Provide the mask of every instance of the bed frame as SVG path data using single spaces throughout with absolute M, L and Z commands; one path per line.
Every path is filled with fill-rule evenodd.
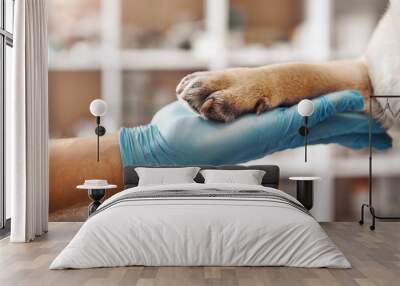
M 202 169 L 209 169 L 232 170 L 250 170 L 248 169 L 262 170 L 267 171 L 262 180 L 262 185 L 268 187 L 277 188 L 279 187 L 280 171 L 279 167 L 275 165 L 255 165 L 251 166 L 231 165 L 216 166 L 206 165 L 198 165 Z M 134 166 L 128 166 L 124 167 L 124 171 L 123 178 L 124 189 L 135 187 L 138 185 L 139 179 L 138 175 L 135 170 L 136 167 L 161 168 L 170 168 L 173 166 L 141 166 L 138 165 Z M 204 179 L 200 173 L 193 179 L 198 183 L 204 183 Z M 177 165 L 172 167 L 178 167 Z

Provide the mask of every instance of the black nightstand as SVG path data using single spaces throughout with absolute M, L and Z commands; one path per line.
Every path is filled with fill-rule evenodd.
M 296 195 L 297 200 L 302 203 L 307 210 L 311 210 L 313 206 L 313 182 L 322 179 L 319 177 L 290 177 L 289 180 L 296 181 L 297 186 Z
M 87 180 L 86 179 L 85 184 L 77 186 L 77 189 L 86 189 L 88 193 L 89 198 L 93 201 L 92 202 L 88 207 L 88 212 L 89 216 L 94 212 L 95 212 L 101 204 L 100 200 L 101 201 L 105 195 L 106 190 L 115 188 L 118 186 L 109 184 L 105 181 L 103 180 Z

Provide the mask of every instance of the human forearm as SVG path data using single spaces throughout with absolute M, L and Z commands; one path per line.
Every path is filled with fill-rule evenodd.
M 86 179 L 105 179 L 114 184 L 119 186 L 119 191 L 122 186 L 122 166 L 120 156 L 118 140 L 118 134 L 114 134 L 105 136 L 100 139 L 100 162 L 97 162 L 96 155 L 96 137 L 85 138 L 54 139 L 50 140 L 50 182 L 49 207 L 51 212 L 69 207 L 80 202 L 87 200 L 87 193 L 83 191 L 77 191 L 76 186 L 82 183 Z

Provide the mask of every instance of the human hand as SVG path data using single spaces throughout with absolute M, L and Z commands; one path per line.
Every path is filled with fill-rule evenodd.
M 303 118 L 298 114 L 296 105 L 288 108 L 281 107 L 259 115 L 250 114 L 245 115 L 230 123 L 222 123 L 205 120 L 187 109 L 179 103 L 175 102 L 161 109 L 154 117 L 150 125 L 135 128 L 121 129 L 120 140 L 120 147 L 124 165 L 132 164 L 157 165 L 236 164 L 259 158 L 275 152 L 298 147 L 304 145 L 304 138 L 298 133 L 298 129 L 303 125 Z M 312 100 L 315 106 L 314 114 L 309 118 L 309 126 L 310 130 L 309 139 L 309 144 L 320 144 L 337 143 L 353 149 L 360 149 L 368 146 L 368 117 L 364 114 L 359 114 L 351 111 L 363 110 L 364 104 L 363 99 L 357 92 L 347 91 L 329 94 Z M 391 138 L 386 134 L 384 129 L 374 122 L 373 127 L 373 147 L 379 149 L 385 149 L 391 147 Z

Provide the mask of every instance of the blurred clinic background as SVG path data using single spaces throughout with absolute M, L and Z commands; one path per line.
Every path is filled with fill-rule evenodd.
M 50 59 L 49 79 L 50 131 L 51 138 L 62 138 L 80 136 L 93 136 L 94 120 L 88 110 L 90 100 L 102 97 L 109 103 L 109 111 L 105 119 L 108 132 L 117 131 L 120 126 L 132 126 L 148 123 L 158 109 L 175 100 L 175 86 L 183 76 L 194 71 L 220 69 L 239 66 L 255 66 L 294 61 L 321 62 L 336 59 L 352 58 L 362 55 L 375 26 L 387 7 L 387 1 L 381 0 L 167 0 L 48 0 L 49 55 Z M 321 221 L 339 220 L 358 220 L 360 204 L 368 199 L 368 159 L 366 150 L 354 152 L 337 146 L 316 146 L 311 149 L 308 164 L 304 163 L 303 149 L 287 151 L 269 156 L 256 162 L 277 164 L 281 167 L 282 177 L 281 189 L 294 194 L 295 184 L 286 179 L 290 176 L 310 175 L 319 176 L 323 179 L 315 185 L 315 201 L 313 213 Z M 397 147 L 388 152 L 375 152 L 374 157 L 374 200 L 381 215 L 393 215 L 400 207 L 400 194 L 397 189 L 400 182 L 400 153 Z

